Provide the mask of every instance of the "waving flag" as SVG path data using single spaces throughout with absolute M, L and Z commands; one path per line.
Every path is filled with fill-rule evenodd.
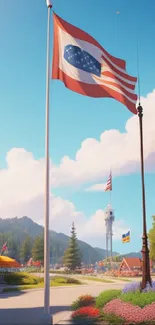
M 1 255 L 8 249 L 7 245 L 7 241 L 6 243 L 4 243 L 1 249 L 0 255 Z
M 136 106 L 137 96 L 134 92 L 137 79 L 127 74 L 125 61 L 111 56 L 95 39 L 85 32 L 63 20 L 54 13 L 54 40 L 53 61 L 52 78 L 61 80 L 65 85 L 69 89 L 80 94 L 91 97 L 108 97 L 113 98 L 125 105 L 132 113 L 137 114 Z
M 110 171 L 110 174 L 106 184 L 105 187 L 104 191 L 112 191 L 112 175 Z
M 130 229 L 127 233 L 123 234 L 122 235 L 122 243 L 125 243 L 130 242 Z

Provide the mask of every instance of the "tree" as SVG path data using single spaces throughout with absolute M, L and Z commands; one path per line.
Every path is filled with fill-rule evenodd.
M 27 262 L 31 257 L 32 253 L 32 240 L 30 236 L 27 236 L 22 243 L 20 252 L 20 256 L 23 262 Z
M 153 220 L 152 227 L 149 232 L 148 235 L 150 247 L 150 258 L 154 263 L 155 261 L 155 215 L 153 216 L 152 217 Z
M 17 241 L 14 237 L 10 237 L 9 239 L 8 237 L 8 242 L 7 247 L 8 245 L 8 251 L 7 255 L 12 258 L 18 261 L 20 260 L 19 253 L 19 246 Z
M 34 242 L 34 244 L 32 250 L 32 259 L 35 261 L 40 261 L 43 265 L 44 259 L 44 237 L 42 234 L 41 236 L 37 236 Z
M 64 259 L 64 265 L 67 267 L 71 270 L 75 270 L 76 268 L 81 266 L 81 262 L 80 253 L 77 241 L 76 232 L 75 228 L 74 223 L 72 224 L 71 235 L 68 247 L 66 251 L 65 250 Z

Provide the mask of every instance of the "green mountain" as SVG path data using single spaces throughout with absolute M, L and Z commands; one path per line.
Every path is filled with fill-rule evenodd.
M 33 221 L 29 218 L 25 216 L 26 217 L 18 218 L 19 217 L 14 218 L 0 219 L 0 248 L 7 240 L 8 246 L 8 255 L 19 260 L 20 258 L 20 248 L 23 241 L 28 234 L 34 240 L 36 236 L 43 234 L 44 228 Z M 51 237 L 51 263 L 56 263 L 61 261 L 65 251 L 68 246 L 69 237 L 62 233 L 58 233 L 54 231 L 50 231 Z M 106 257 L 106 250 L 97 247 L 93 247 L 85 242 L 78 240 L 78 244 L 81 252 L 82 260 L 85 264 L 91 264 L 97 261 L 102 260 Z M 120 256 L 123 257 L 140 257 L 142 253 L 138 252 L 139 253 L 131 253 Z M 113 252 L 113 256 L 120 255 L 116 252 Z
M 16 217 L 16 218 L 0 219 L 0 248 L 4 242 L 8 241 L 8 252 L 10 257 L 13 257 L 19 260 L 19 248 L 22 242 L 25 238 L 28 235 L 35 239 L 36 236 L 43 234 L 44 228 L 31 220 L 31 219 L 25 216 L 21 218 Z M 50 231 L 51 237 L 51 262 L 53 263 L 60 262 L 64 253 L 68 246 L 69 237 L 62 233 L 58 233 L 54 231 Z M 78 240 L 78 244 L 81 252 L 82 260 L 86 264 L 90 264 L 103 259 L 106 257 L 106 250 L 98 248 L 94 248 L 90 245 L 82 241 Z M 118 255 L 118 253 L 114 253 L 114 255 Z

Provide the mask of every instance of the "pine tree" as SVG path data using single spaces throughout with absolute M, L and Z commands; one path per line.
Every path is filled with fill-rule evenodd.
M 74 223 L 72 224 L 71 235 L 68 247 L 66 251 L 65 250 L 64 259 L 64 265 L 70 269 L 72 271 L 76 269 L 76 268 L 81 266 L 81 262 L 80 253 L 77 241 L 76 232 L 75 228 Z
M 152 216 L 153 222 L 152 227 L 149 232 L 148 235 L 150 247 L 150 258 L 154 263 L 155 261 L 155 216 Z
M 20 252 L 20 256 L 23 262 L 27 262 L 31 257 L 32 251 L 32 240 L 30 236 L 27 236 L 22 243 Z
M 32 257 L 33 261 L 40 261 L 43 265 L 44 259 L 44 237 L 42 234 L 41 236 L 37 236 L 34 242 L 34 244 L 32 250 Z

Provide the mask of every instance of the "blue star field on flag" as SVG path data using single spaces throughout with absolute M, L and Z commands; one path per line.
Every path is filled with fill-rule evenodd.
M 64 57 L 66 61 L 78 69 L 82 70 L 89 73 L 99 76 L 101 75 L 101 64 L 91 55 L 85 51 L 80 48 L 81 47 L 70 45 L 66 45 L 64 51 Z

